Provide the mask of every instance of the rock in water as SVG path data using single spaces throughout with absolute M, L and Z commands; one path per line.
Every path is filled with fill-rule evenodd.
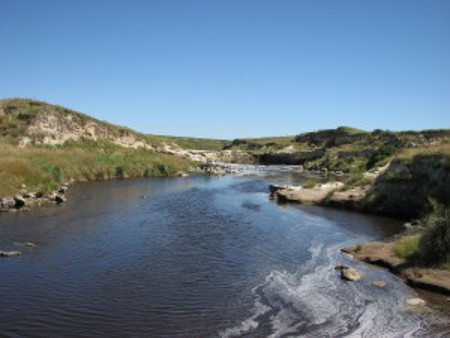
M 65 196 L 61 194 L 57 194 L 55 197 L 55 202 L 59 204 L 66 202 L 66 198 Z
M 0 251 L 0 257 L 8 257 L 21 256 L 22 254 L 22 252 L 18 251 Z
M 411 306 L 423 306 L 427 303 L 422 299 L 418 298 L 412 298 L 407 300 L 407 304 Z
M 68 186 L 63 185 L 59 188 L 58 193 L 61 194 L 65 194 L 67 192 L 68 188 Z
M 355 269 L 351 267 L 344 265 L 340 265 L 342 266 L 337 266 L 335 269 L 339 271 L 340 271 L 341 277 L 343 279 L 349 281 L 356 281 L 360 280 L 363 276 L 362 273 Z
M 372 282 L 372 286 L 373 286 L 381 288 L 385 287 L 385 282 L 381 280 L 377 280 L 377 281 Z

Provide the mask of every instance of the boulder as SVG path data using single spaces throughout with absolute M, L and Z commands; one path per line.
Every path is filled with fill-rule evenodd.
M 18 251 L 0 251 L 0 257 L 8 257 L 21 256 L 22 254 L 22 252 Z
M 67 200 L 65 196 L 61 194 L 57 194 L 54 198 L 54 201 L 59 204 L 66 202 L 66 200 Z
M 12 198 L 2 198 L 0 201 L 0 208 L 3 209 L 9 209 L 14 208 L 16 203 L 14 199 Z
M 344 265 L 340 265 L 335 268 L 336 270 L 340 272 L 341 277 L 343 280 L 352 281 L 357 281 L 363 278 L 363 277 L 362 273 L 355 269 L 351 267 Z
M 68 186 L 64 185 L 63 185 L 59 188 L 58 193 L 61 194 L 65 194 L 67 192 L 68 188 Z

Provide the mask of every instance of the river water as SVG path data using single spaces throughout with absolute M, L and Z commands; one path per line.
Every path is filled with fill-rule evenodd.
M 26 213 L 0 215 L 0 250 L 23 250 L 23 257 L 0 259 L 0 336 L 11 337 L 273 337 L 315 337 L 364 336 L 369 337 L 430 336 L 428 320 L 422 315 L 402 311 L 407 299 L 414 296 L 414 292 L 388 272 L 355 262 L 337 250 L 342 246 L 387 237 L 400 230 L 397 223 L 388 219 L 319 207 L 279 205 L 268 197 L 269 182 L 282 176 L 246 176 L 167 178 L 97 182 L 76 185 L 69 191 L 69 200 L 65 205 L 45 207 Z M 342 282 L 333 267 L 342 263 L 354 265 L 366 275 L 363 281 L 353 283 Z M 383 279 L 387 285 L 384 290 L 371 286 L 371 281 Z M 30 241 L 38 245 L 32 248 L 17 246 L 18 242 Z

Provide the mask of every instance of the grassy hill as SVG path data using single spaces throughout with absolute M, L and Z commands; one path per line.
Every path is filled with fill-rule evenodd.
M 120 177 L 165 176 L 186 170 L 193 164 L 190 160 L 176 156 L 162 153 L 163 147 L 170 142 L 169 138 L 139 133 L 128 128 L 115 125 L 95 119 L 89 116 L 63 107 L 29 99 L 6 99 L 0 101 L 0 197 L 13 195 L 25 187 L 29 191 L 48 192 L 53 190 L 64 181 L 72 180 L 81 181 Z

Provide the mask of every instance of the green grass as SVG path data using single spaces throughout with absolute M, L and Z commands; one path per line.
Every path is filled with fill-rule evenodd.
M 408 237 L 400 239 L 399 241 L 395 242 L 394 247 L 394 251 L 396 255 L 404 259 L 410 259 L 416 256 L 419 252 L 419 244 L 421 239 L 421 235 L 416 235 L 414 236 Z
M 62 182 L 72 179 L 79 181 L 126 177 L 163 176 L 172 175 L 180 171 L 186 171 L 193 163 L 178 157 L 152 152 L 143 148 L 137 149 L 125 148 L 106 142 L 85 141 L 81 142 L 70 142 L 58 147 L 42 146 L 30 146 L 22 148 L 0 141 L 0 196 L 9 196 L 18 192 L 24 183 L 28 190 L 46 192 L 54 189 Z
M 174 143 L 175 143 L 182 148 L 192 150 L 204 150 L 215 151 L 222 150 L 225 146 L 230 144 L 232 142 L 228 140 L 213 139 L 199 138 L 183 137 L 165 136 L 161 136 Z
M 367 133 L 367 131 L 360 129 L 352 127 L 344 126 L 340 126 L 342 127 L 338 127 L 337 130 L 350 135 L 360 134 Z

